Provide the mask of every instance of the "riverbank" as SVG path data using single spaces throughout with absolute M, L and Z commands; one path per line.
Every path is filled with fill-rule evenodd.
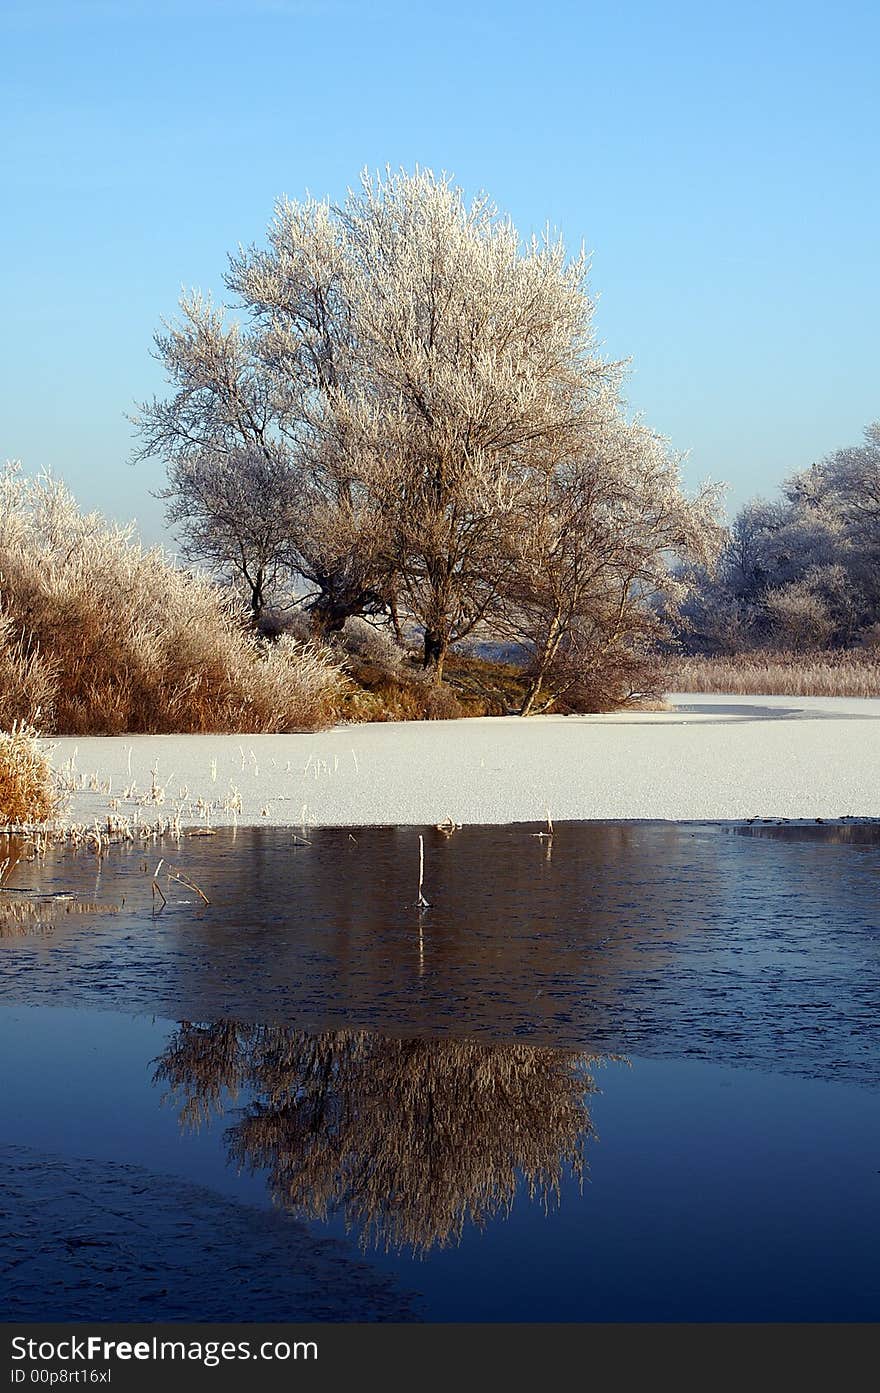
M 315 734 L 234 736 L 122 736 L 53 740 L 51 759 L 68 787 L 66 820 L 90 824 L 110 818 L 178 820 L 181 826 L 278 825 L 295 827 L 440 823 L 480 824 L 540 820 L 599 819 L 723 820 L 752 818 L 880 817 L 880 700 L 671 694 L 669 711 L 569 717 L 499 718 L 345 726 Z

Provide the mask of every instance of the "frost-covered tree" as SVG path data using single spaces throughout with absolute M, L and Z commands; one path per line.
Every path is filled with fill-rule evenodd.
M 876 544 L 880 544 L 880 421 L 875 421 L 864 430 L 864 443 L 840 449 L 829 456 L 811 471 L 815 491 L 818 496 L 831 502 L 856 534 L 863 535 Z
M 303 581 L 318 631 L 340 629 L 349 615 L 384 607 L 390 590 L 389 553 L 382 504 L 385 486 L 370 471 L 380 464 L 358 447 L 353 406 L 362 399 L 361 364 L 343 340 L 350 329 L 348 298 L 339 292 L 328 208 L 311 203 L 279 207 L 269 254 L 242 254 L 232 261 L 226 283 L 239 292 L 244 321 L 227 322 L 224 313 L 196 294 L 181 299 L 181 319 L 155 338 L 157 352 L 173 390 L 171 396 L 143 403 L 136 418 L 142 442 L 135 458 L 164 457 L 168 467 L 167 500 L 169 520 L 182 526 L 187 553 L 237 575 L 244 583 L 257 620 L 279 577 Z M 275 287 L 278 304 L 270 299 L 269 269 L 259 256 L 267 258 L 285 290 Z
M 248 339 L 236 325 L 225 326 L 222 315 L 199 295 L 181 298 L 181 320 L 155 339 L 157 350 L 173 390 L 172 398 L 144 404 L 138 419 L 143 442 L 135 458 L 158 455 L 168 462 L 168 486 L 163 490 L 169 521 L 181 526 L 186 559 L 203 561 L 242 582 L 256 622 L 260 620 L 269 589 L 290 560 L 292 518 L 298 498 L 288 453 L 275 433 L 270 382 L 254 360 Z
M 874 629 L 880 622 L 880 421 L 866 427 L 863 444 L 845 447 L 828 456 L 804 476 L 799 476 L 800 491 L 817 506 L 833 516 L 845 537 L 845 553 L 839 558 L 846 571 L 853 594 L 854 622 L 861 630 Z
M 360 413 L 366 435 L 373 433 L 376 452 L 385 444 L 393 458 L 391 512 L 402 603 L 424 630 L 424 660 L 440 677 L 449 645 L 492 617 L 509 577 L 507 536 L 531 477 L 548 452 L 573 439 L 613 371 L 596 353 L 584 256 L 568 259 L 563 244 L 548 238 L 523 245 L 513 225 L 483 196 L 466 205 L 461 192 L 426 171 L 365 182 L 343 211 L 344 228 L 364 275 L 358 313 L 359 348 L 371 366 L 372 393 Z
M 511 224 L 482 196 L 469 205 L 448 180 L 419 171 L 364 180 L 341 207 L 284 200 L 277 207 L 266 247 L 241 251 L 231 262 L 226 284 L 236 294 L 244 322 L 227 325 L 221 313 L 196 296 L 183 301 L 183 321 L 155 340 L 174 393 L 140 408 L 141 455 L 161 455 L 169 462 L 169 515 L 185 526 L 191 550 L 237 569 L 261 603 L 260 582 L 283 564 L 314 589 L 314 612 L 327 627 L 339 628 L 348 615 L 385 606 L 396 595 L 425 632 L 425 658 L 440 674 L 449 643 L 467 634 L 490 613 L 503 579 L 503 533 L 536 451 L 576 428 L 609 370 L 595 352 L 583 256 L 569 261 L 560 242 L 522 243 Z M 248 507 L 227 506 L 244 493 Z
M 540 692 L 547 703 L 574 687 L 589 688 L 588 699 L 600 706 L 619 704 L 644 686 L 651 665 L 646 663 L 685 598 L 688 583 L 670 567 L 674 558 L 710 564 L 723 535 L 717 519 L 718 489 L 707 485 L 689 499 L 681 487 L 679 461 L 664 442 L 640 423 L 626 423 L 616 411 L 607 410 L 574 440 L 568 453 L 535 478 L 514 541 L 518 559 L 504 612 L 505 631 L 529 653 L 528 684 L 521 713 L 528 714 Z
M 692 644 L 726 651 L 758 645 L 801 649 L 852 644 L 880 622 L 880 423 L 865 431 L 865 444 L 840 450 L 786 480 L 776 501 L 755 500 L 741 509 L 732 523 L 717 571 L 694 576 L 696 597 L 687 605 Z
M 519 625 L 533 654 L 538 685 L 565 651 L 568 665 L 599 662 L 612 645 L 632 641 L 659 589 L 669 586 L 669 556 L 700 554 L 709 524 L 705 506 L 685 502 L 670 458 L 643 427 L 627 426 L 620 396 L 622 370 L 598 354 L 584 255 L 572 257 L 550 236 L 525 242 L 484 195 L 469 202 L 448 179 L 420 170 L 363 178 L 342 204 L 280 201 L 264 246 L 240 250 L 230 263 L 225 283 L 235 297 L 236 322 L 196 296 L 183 301 L 183 319 L 156 340 L 173 392 L 140 408 L 141 453 L 167 459 L 169 516 L 185 529 L 189 551 L 239 574 L 258 616 L 274 579 L 289 574 L 305 587 L 316 628 L 336 631 L 353 615 L 401 612 L 422 634 L 424 663 L 440 681 L 450 645 L 472 633 Z

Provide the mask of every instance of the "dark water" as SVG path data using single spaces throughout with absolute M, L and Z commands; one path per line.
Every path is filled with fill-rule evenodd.
M 19 1317 L 577 1320 L 870 1320 L 880 1316 L 880 985 L 880 844 L 855 828 L 567 825 L 549 841 L 522 827 L 425 831 L 427 911 L 417 911 L 418 833 L 411 830 L 318 831 L 301 847 L 289 832 L 266 829 L 111 852 L 103 861 L 61 852 L 8 868 L 0 901 L 0 1058 L 2 1062 L 0 1310 Z M 165 908 L 156 914 L 150 883 L 160 859 Z M 169 865 L 203 888 L 211 904 L 165 874 Z

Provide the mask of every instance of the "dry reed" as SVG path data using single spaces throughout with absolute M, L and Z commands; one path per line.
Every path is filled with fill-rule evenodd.
M 880 697 L 880 653 L 861 650 L 831 650 L 826 652 L 803 653 L 759 651 L 724 657 L 680 657 L 671 664 L 667 681 L 670 689 L 699 693 L 811 696 Z

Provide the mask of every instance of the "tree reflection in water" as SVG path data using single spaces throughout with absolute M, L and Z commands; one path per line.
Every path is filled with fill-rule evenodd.
M 458 1241 L 468 1221 L 478 1226 L 510 1211 L 519 1183 L 547 1209 L 557 1203 L 564 1174 L 584 1180 L 586 1143 L 594 1133 L 585 1099 L 597 1089 L 588 1067 L 602 1062 L 597 1056 L 526 1045 L 388 1038 L 354 1030 L 311 1035 L 290 1028 L 221 1021 L 210 1024 L 181 1023 L 157 1063 L 155 1081 L 165 1084 L 186 1128 L 195 1128 L 214 1113 L 223 1113 L 226 1100 L 246 1092 L 250 1099 L 225 1135 L 230 1157 L 240 1168 L 266 1172 L 275 1202 L 305 1219 L 323 1219 L 340 1212 L 363 1245 L 423 1252 Z

